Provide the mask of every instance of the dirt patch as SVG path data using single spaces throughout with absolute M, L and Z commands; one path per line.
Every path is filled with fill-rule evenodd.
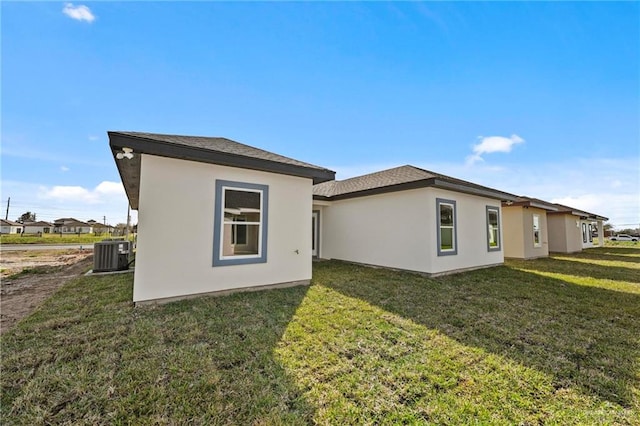
M 71 250 L 57 251 L 34 251 L 3 252 L 0 264 L 2 268 L 2 279 L 0 283 L 0 334 L 5 332 L 21 319 L 28 315 L 69 280 L 78 276 L 90 269 L 93 264 L 92 251 Z

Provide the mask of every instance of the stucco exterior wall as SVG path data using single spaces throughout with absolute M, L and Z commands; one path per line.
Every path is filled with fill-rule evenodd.
M 322 257 L 330 259 L 337 259 L 382 266 L 425 272 L 430 272 L 429 264 L 428 245 L 424 242 L 429 240 L 428 225 L 434 221 L 435 209 L 429 210 L 428 197 L 425 189 L 412 190 L 336 201 L 323 209 L 321 218 L 322 236 Z
M 546 211 L 542 209 L 531 207 L 522 209 L 523 215 L 523 229 L 524 259 L 529 259 L 543 257 L 547 257 L 549 253 L 548 223 Z M 540 246 L 536 247 L 534 244 L 533 219 L 533 215 L 538 215 L 539 219 L 540 242 Z
M 1 226 L 1 230 L 0 233 L 5 234 L 14 234 L 21 233 L 22 229 L 22 226 L 12 226 L 6 225 L 8 226 Z
M 429 209 L 435 216 L 436 208 L 436 198 L 441 198 L 455 200 L 457 205 L 458 254 L 450 256 L 438 256 L 436 239 L 437 227 L 435 220 L 427 228 L 430 234 L 430 240 L 434 242 L 428 245 L 432 264 L 430 273 L 436 274 L 463 269 L 481 267 L 500 264 L 504 263 L 504 249 L 497 251 L 488 251 L 488 243 L 486 213 L 486 206 L 496 207 L 500 212 L 500 247 L 504 247 L 501 204 L 499 200 L 492 199 L 433 188 L 429 188 Z
M 579 217 L 569 214 L 547 214 L 549 249 L 550 252 L 570 253 L 582 251 L 582 245 L 581 228 L 575 224 L 580 222 Z
M 52 227 L 44 226 L 26 226 L 24 230 L 25 234 L 51 233 L 51 231 Z
M 502 208 L 503 220 L 502 218 L 503 229 L 504 256 L 510 258 L 525 258 L 524 247 L 524 225 L 523 221 L 524 215 L 522 206 L 507 206 Z
M 321 220 L 322 236 L 322 257 L 434 274 L 503 263 L 503 251 L 488 252 L 487 240 L 486 205 L 500 208 L 500 201 L 432 188 L 417 189 L 335 201 L 323 208 Z M 436 197 L 456 201 L 458 251 L 456 255 L 438 256 L 437 242 Z
M 311 219 L 312 183 L 310 179 L 147 155 L 142 155 L 138 220 L 138 240 L 134 279 L 134 302 L 151 300 L 242 288 L 311 280 L 311 236 L 309 231 Z M 216 179 L 265 185 L 269 186 L 267 254 L 266 263 L 212 267 L 214 226 L 215 184 Z M 185 224 L 177 228 L 169 225 L 176 223 Z M 166 232 L 171 228 L 179 231 Z

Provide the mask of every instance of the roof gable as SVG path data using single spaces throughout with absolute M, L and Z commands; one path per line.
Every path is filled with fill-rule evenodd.
M 334 200 L 344 199 L 426 187 L 434 187 L 491 198 L 503 200 L 514 200 L 517 196 L 490 188 L 409 165 L 399 167 L 339 181 L 326 182 L 314 186 L 313 190 L 314 198 Z
M 130 159 L 120 160 L 116 159 L 117 166 L 132 208 L 137 209 L 138 205 L 140 174 L 140 156 L 134 154 L 147 154 L 179 159 L 229 166 L 309 178 L 315 183 L 321 183 L 335 178 L 335 172 L 325 168 L 293 159 L 224 138 L 218 137 L 186 136 L 148 133 L 140 132 L 121 132 L 109 131 L 110 146 L 114 157 L 125 147 L 133 150 L 134 156 Z

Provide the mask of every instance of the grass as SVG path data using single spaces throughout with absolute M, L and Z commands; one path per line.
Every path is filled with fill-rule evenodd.
M 94 243 L 110 238 L 107 234 L 98 235 L 90 234 L 42 234 L 40 237 L 36 234 L 2 234 L 0 237 L 0 242 L 4 244 L 73 244 Z
M 65 286 L 41 308 L 2 337 L 1 424 L 61 423 L 74 424 L 175 424 L 400 424 L 640 424 L 640 249 L 632 247 L 608 247 L 532 261 L 509 261 L 505 266 L 432 279 L 415 274 L 369 268 L 338 262 L 315 263 L 313 286 L 183 301 L 158 307 L 132 308 L 131 275 L 80 278 Z

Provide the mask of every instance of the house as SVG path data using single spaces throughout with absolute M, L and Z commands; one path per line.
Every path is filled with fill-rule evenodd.
M 3 234 L 19 234 L 21 233 L 23 229 L 22 224 L 8 220 L 2 219 L 0 219 L 0 233 Z
M 24 225 L 24 234 L 47 234 L 52 233 L 53 227 L 51 223 L 44 221 L 36 221 L 34 222 L 26 222 L 22 225 Z
M 596 230 L 598 235 L 604 235 L 603 222 L 609 219 L 608 218 L 556 203 L 557 211 L 548 213 L 549 239 L 549 251 L 553 252 L 568 253 L 578 252 L 585 248 L 589 248 L 594 246 L 593 235 L 593 231 Z M 604 246 L 604 238 L 598 238 L 598 246 Z
M 305 284 L 310 283 L 312 262 L 311 249 L 312 185 L 335 179 L 335 172 L 324 168 L 245 145 L 225 138 L 169 135 L 133 132 L 108 132 L 110 146 L 131 207 L 138 211 L 138 239 L 134 278 L 133 300 L 137 303 L 152 301 L 167 301 L 186 296 L 246 289 Z M 176 217 L 189 217 L 188 224 L 179 233 L 167 233 L 167 224 L 175 223 Z
M 549 256 L 550 252 L 570 253 L 594 246 L 593 239 L 593 234 L 603 235 L 603 223 L 607 218 L 566 206 L 528 197 L 518 197 L 516 201 L 503 203 L 503 216 L 505 257 L 527 259 Z M 597 240 L 600 246 L 604 246 L 604 238 Z
M 110 225 L 106 224 L 100 223 L 92 219 L 87 221 L 87 225 L 88 224 L 92 227 L 93 231 L 94 234 L 99 235 L 112 233 L 114 227 Z
M 110 131 L 110 146 L 131 207 L 138 211 L 138 237 L 133 296 L 134 302 L 170 301 L 188 296 L 310 283 L 312 258 L 332 259 L 412 271 L 433 276 L 503 264 L 505 257 L 531 258 L 545 256 L 551 251 L 573 250 L 588 246 L 592 233 L 580 234 L 580 230 L 598 225 L 601 233 L 603 217 L 535 199 L 519 196 L 408 165 L 339 181 L 333 171 L 223 138 Z M 174 223 L 176 217 L 189 217 L 189 224 L 178 233 L 166 233 L 167 225 Z M 585 235 L 584 244 L 576 238 Z
M 538 199 L 526 197 L 519 197 L 514 201 L 507 201 L 502 204 L 503 210 L 504 250 L 505 257 L 510 258 L 530 259 L 549 256 L 549 238 L 547 213 L 556 212 L 560 209 L 557 205 Z
M 53 226 L 53 232 L 60 234 L 85 234 L 93 232 L 93 227 L 88 223 L 80 221 L 74 218 L 61 218 L 55 220 Z
M 407 165 L 340 181 L 330 181 L 315 185 L 313 189 L 313 253 L 320 258 L 334 259 L 420 272 L 434 276 L 454 272 L 503 264 L 504 259 L 501 202 L 516 200 L 515 195 Z

